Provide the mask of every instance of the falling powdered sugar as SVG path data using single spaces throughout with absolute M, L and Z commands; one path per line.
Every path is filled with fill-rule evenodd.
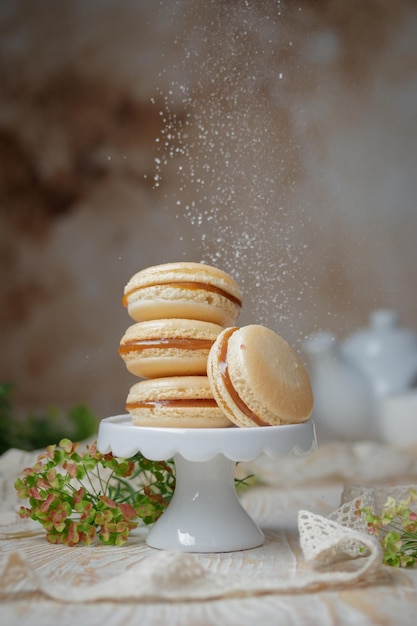
M 159 188 L 168 171 L 178 183 L 166 197 L 167 210 L 175 212 L 191 224 L 202 261 L 219 266 L 232 273 L 246 294 L 245 310 L 250 318 L 279 329 L 283 323 L 296 334 L 309 286 L 302 276 L 302 262 L 308 246 L 301 241 L 303 224 L 308 221 L 303 208 L 297 205 L 296 181 L 301 174 L 289 116 L 284 100 L 285 90 L 290 90 L 288 57 L 293 47 L 279 1 L 227 3 L 205 1 L 201 3 L 178 2 L 178 12 L 171 12 L 171 19 L 179 21 L 174 44 L 182 52 L 170 70 L 170 88 L 161 87 L 155 102 L 160 105 L 163 129 L 157 140 L 157 155 L 155 162 L 154 187 Z

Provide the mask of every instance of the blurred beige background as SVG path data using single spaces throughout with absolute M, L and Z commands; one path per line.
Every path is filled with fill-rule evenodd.
M 246 293 L 241 323 L 260 321 L 285 336 L 300 352 L 305 335 L 320 328 L 332 330 L 341 337 L 367 322 L 368 313 L 377 306 L 397 309 L 405 325 L 417 327 L 417 6 L 414 1 L 358 0 L 280 2 L 273 0 L 222 2 L 218 1 L 88 0 L 41 1 L 5 0 L 0 5 L 0 172 L 1 336 L 0 381 L 11 380 L 17 384 L 16 403 L 21 411 L 54 404 L 65 408 L 84 401 L 102 416 L 123 412 L 128 388 L 134 382 L 117 353 L 118 341 L 131 322 L 121 304 L 122 288 L 133 273 L 148 265 L 183 259 L 211 262 L 234 274 Z

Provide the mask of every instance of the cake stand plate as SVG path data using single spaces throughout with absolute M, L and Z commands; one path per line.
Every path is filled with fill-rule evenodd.
M 175 463 L 176 486 L 173 497 L 165 512 L 153 526 L 147 537 L 147 544 L 154 548 L 187 552 L 226 552 L 253 548 L 264 544 L 264 535 L 239 502 L 235 489 L 235 466 L 238 461 L 252 461 L 262 453 L 272 457 L 291 454 L 304 454 L 312 450 L 316 444 L 314 424 L 311 420 L 301 424 L 250 428 L 182 429 L 139 427 L 133 425 L 130 415 L 118 415 L 101 420 L 99 428 L 97 447 L 103 453 L 111 452 L 118 457 L 127 458 L 139 452 L 146 458 L 157 461 L 173 458 Z

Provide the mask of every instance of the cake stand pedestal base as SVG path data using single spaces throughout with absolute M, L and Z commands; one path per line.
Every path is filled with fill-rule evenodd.
M 180 550 L 186 552 L 222 552 L 242 550 L 263 545 L 264 537 L 262 532 L 240 504 L 235 489 L 234 480 L 236 463 L 219 454 L 214 459 L 203 462 L 188 461 L 178 454 L 174 456 L 176 475 L 176 488 L 169 506 L 150 532 L 147 538 L 147 544 L 151 547 L 168 550 Z

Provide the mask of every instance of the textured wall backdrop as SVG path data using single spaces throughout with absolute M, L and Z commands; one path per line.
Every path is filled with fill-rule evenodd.
M 417 295 L 415 276 L 417 264 L 417 7 L 413 1 L 359 0 L 281 2 L 273 0 L 223 2 L 90 0 L 24 2 L 5 0 L 0 5 L 0 174 L 1 334 L 0 380 L 11 380 L 17 384 L 16 402 L 21 411 L 54 404 L 65 407 L 85 401 L 102 416 L 123 411 L 128 388 L 133 382 L 117 353 L 119 340 L 130 321 L 120 302 L 123 288 L 130 275 L 147 265 L 183 259 L 211 262 L 233 273 L 243 286 L 246 301 L 240 323 L 260 321 L 279 332 L 300 350 L 305 334 L 322 327 L 343 336 L 366 322 L 370 310 L 382 306 L 397 309 L 406 325 L 417 327 Z

